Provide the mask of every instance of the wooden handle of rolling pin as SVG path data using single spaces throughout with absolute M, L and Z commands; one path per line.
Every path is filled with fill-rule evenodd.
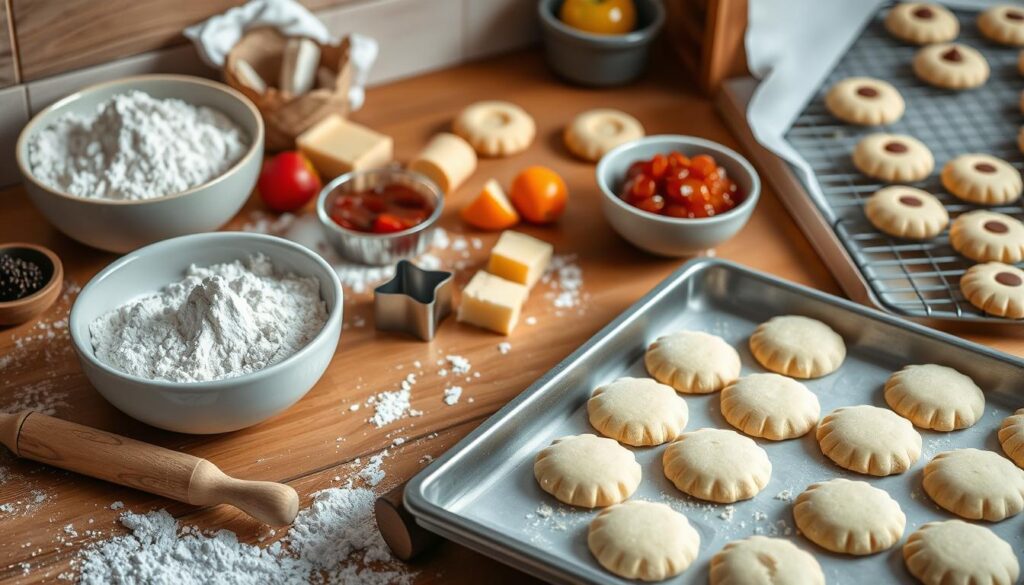
M 375 502 L 375 516 L 378 528 L 384 540 L 396 557 L 404 561 L 409 561 L 431 547 L 440 540 L 439 536 L 425 529 L 419 525 L 405 507 L 403 503 L 405 482 L 385 494 L 377 498 Z
M 13 415 L 0 413 L 0 441 L 18 456 L 79 473 L 195 505 L 229 504 L 270 525 L 279 526 L 291 524 L 298 512 L 298 495 L 290 486 L 272 482 L 239 480 L 226 475 L 215 465 L 204 459 L 34 412 Z

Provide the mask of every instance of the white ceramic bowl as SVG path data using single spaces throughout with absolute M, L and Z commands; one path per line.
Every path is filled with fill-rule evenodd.
M 602 208 L 605 216 L 617 233 L 637 247 L 660 256 L 677 257 L 693 255 L 722 243 L 735 235 L 747 223 L 760 196 L 760 180 L 752 165 L 740 154 L 718 143 L 694 137 L 677 135 L 655 135 L 624 144 L 608 152 L 599 162 L 596 169 L 596 179 L 602 194 Z M 735 208 L 725 213 L 708 218 L 677 218 L 653 214 L 636 208 L 622 200 L 619 195 L 628 168 L 634 161 L 651 159 L 655 154 L 667 154 L 676 150 L 686 155 L 709 154 L 722 166 L 744 195 L 743 201 Z
M 174 75 L 143 75 L 98 84 L 79 91 L 42 110 L 23 129 L 17 142 L 16 157 L 26 190 L 33 203 L 55 227 L 73 239 L 103 250 L 122 253 L 159 240 L 182 235 L 216 230 L 233 217 L 245 203 L 252 191 L 261 169 L 264 138 L 264 125 L 257 109 L 245 96 L 223 84 L 197 77 Z M 194 105 L 208 106 L 225 114 L 247 133 L 250 143 L 249 149 L 232 167 L 219 177 L 186 191 L 155 199 L 127 201 L 76 197 L 43 184 L 31 174 L 28 159 L 28 140 L 38 129 L 45 128 L 63 113 L 94 114 L 98 105 L 113 96 L 131 90 L 139 90 L 158 98 L 178 98 Z
M 92 279 L 81 291 L 71 311 L 69 325 L 72 340 L 85 374 L 101 395 L 123 412 L 150 425 L 177 432 L 202 434 L 232 431 L 258 423 L 286 409 L 303 397 L 318 381 L 333 357 L 341 332 L 343 304 L 343 293 L 336 273 L 319 255 L 296 243 L 272 236 L 239 232 L 223 232 L 179 237 L 145 247 L 129 254 L 111 264 Z M 181 280 L 190 264 L 204 266 L 246 258 L 255 253 L 263 253 L 281 270 L 319 279 L 321 298 L 326 302 L 329 315 L 323 329 L 303 348 L 293 355 L 260 371 L 236 377 L 206 382 L 181 383 L 147 379 L 127 374 L 96 359 L 88 326 L 98 317 L 138 297 L 155 293 L 169 283 Z

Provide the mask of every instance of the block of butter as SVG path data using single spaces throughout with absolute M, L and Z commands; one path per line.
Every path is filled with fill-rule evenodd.
M 467 323 L 507 335 L 513 330 L 517 323 L 523 306 L 530 292 L 526 286 L 506 280 L 483 271 L 478 271 L 463 290 L 457 316 L 458 321 Z
M 301 134 L 296 140 L 297 147 L 311 162 L 325 181 L 351 171 L 383 167 L 393 160 L 393 138 L 347 120 L 338 115 L 332 115 L 322 120 Z
M 532 288 L 544 273 L 550 262 L 553 252 L 553 246 L 546 242 L 528 235 L 513 231 L 504 231 L 491 251 L 487 271 L 503 278 Z

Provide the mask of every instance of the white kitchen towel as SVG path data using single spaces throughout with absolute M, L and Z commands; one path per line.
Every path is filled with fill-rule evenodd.
M 303 36 L 311 38 L 322 44 L 332 44 L 337 42 L 322 22 L 306 8 L 294 0 L 251 0 L 245 4 L 231 9 L 185 29 L 183 35 L 192 41 L 204 62 L 216 69 L 221 69 L 228 53 L 239 41 L 248 29 L 261 26 L 273 26 L 286 36 Z M 375 39 L 363 35 L 351 34 L 350 39 L 350 60 L 353 67 L 353 78 L 349 93 L 350 110 L 356 111 L 363 105 L 365 98 L 365 85 L 371 68 L 380 50 Z

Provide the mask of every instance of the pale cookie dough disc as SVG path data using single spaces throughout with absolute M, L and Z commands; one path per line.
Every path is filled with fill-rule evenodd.
M 710 560 L 710 585 L 825 585 L 826 581 L 821 568 L 813 555 L 799 548 L 789 541 L 781 538 L 771 538 L 763 536 L 752 536 L 742 540 L 729 542 Z
M 890 34 L 907 42 L 920 45 L 953 41 L 959 35 L 959 21 L 949 10 L 937 4 L 908 2 L 899 3 L 888 12 L 885 21 L 885 25 Z
M 999 521 L 1019 513 L 1024 507 L 1024 472 L 1007 459 L 991 451 L 967 448 L 939 453 L 924 468 L 923 489 L 937 505 L 964 518 L 978 520 Z
M 897 134 L 875 133 L 866 136 L 859 141 L 854 150 L 852 160 L 857 169 L 866 175 L 889 183 L 900 182 L 914 182 L 926 178 L 934 168 L 934 159 L 930 150 L 920 141 L 910 136 Z
M 1001 585 L 1013 585 L 1019 577 L 1019 565 L 1012 547 L 988 528 L 953 519 L 944 521 L 926 523 L 909 536 L 902 550 L 905 563 L 910 573 L 925 585 L 974 584 Z
M 686 517 L 665 504 L 642 501 L 630 501 L 602 510 L 589 525 L 587 542 L 591 553 L 606 570 L 625 578 L 646 581 L 660 581 L 679 574 L 686 570 L 698 555 L 700 543 L 699 533 L 691 526 Z
M 766 452 L 751 439 L 730 430 L 706 428 L 682 434 L 680 439 L 668 446 L 663 455 L 663 464 L 665 475 L 680 491 L 697 498 L 719 503 L 730 503 L 754 497 L 769 482 L 772 466 Z
M 814 427 L 820 415 L 820 406 L 817 397 L 800 382 L 777 374 L 765 373 L 747 375 L 724 388 L 721 395 L 721 412 L 728 423 L 748 435 L 773 440 L 782 440 L 802 436 Z
M 536 132 L 535 121 L 525 110 L 513 103 L 497 100 L 476 102 L 467 107 L 458 115 L 453 124 L 453 131 L 471 144 L 478 154 L 489 157 L 499 157 L 508 156 L 524 151 L 533 142 Z
M 566 146 L 570 152 L 585 160 L 597 161 L 608 151 L 624 143 L 642 138 L 645 134 L 644 128 L 636 118 L 619 110 L 611 109 L 594 109 L 579 114 L 566 129 L 564 139 Z
M 842 337 L 824 323 L 807 317 L 792 315 L 775 317 L 757 327 L 749 341 L 750 348 L 756 360 L 767 369 L 785 375 L 798 378 L 817 378 L 833 372 L 841 366 L 846 354 L 846 349 Z
M 645 352 L 645 365 L 647 370 L 655 379 L 674 388 L 679 392 L 691 394 L 703 394 L 717 391 L 739 377 L 741 365 L 738 353 L 720 337 L 703 332 L 693 331 L 683 331 L 658 338 Z
M 1009 457 L 1020 467 L 1024 468 L 1024 408 L 1017 410 L 1014 414 L 1006 418 L 1001 424 L 998 434 L 998 438 L 1004 452 Z
M 947 162 L 941 172 L 942 184 L 951 194 L 967 202 L 985 205 L 1001 205 L 1013 202 L 1020 198 L 1024 185 L 1020 173 L 1011 165 L 1005 161 L 993 156 L 975 153 L 961 155 Z
M 1024 260 L 1024 224 L 1012 217 L 1004 214 L 982 210 L 976 210 L 959 215 L 954 221 L 950 230 L 950 243 L 953 248 L 966 257 L 979 262 L 997 261 L 1007 263 L 1017 263 Z
M 816 434 L 822 452 L 840 467 L 861 473 L 877 476 L 885 476 L 906 472 L 921 456 L 922 438 L 908 420 L 887 409 L 866 405 L 839 407 L 826 416 L 819 425 Z
M 931 85 L 947 89 L 967 89 L 984 85 L 990 74 L 990 68 L 984 56 L 974 48 L 960 43 L 931 44 L 919 49 L 913 60 L 913 70 L 921 80 Z
M 831 88 L 825 98 L 825 105 L 834 116 L 849 123 L 861 125 L 881 125 L 893 123 L 902 116 L 905 110 L 904 100 L 896 88 L 887 82 L 869 77 L 852 77 L 840 81 Z
M 624 377 L 596 389 L 586 405 L 590 422 L 601 434 L 633 446 L 647 446 L 656 445 L 676 439 L 684 428 L 688 419 L 687 403 L 670 387 L 647 378 L 636 378 Z
M 620 445 L 612 439 L 597 437 L 591 433 L 555 439 L 552 444 L 539 452 L 535 460 L 534 474 L 542 489 L 566 504 L 590 508 L 607 506 L 624 501 L 636 490 L 641 480 L 641 469 L 632 452 Z
M 906 518 L 899 505 L 888 493 L 865 482 L 839 478 L 811 485 L 796 498 L 793 511 L 796 525 L 806 538 L 829 551 L 854 555 L 870 555 L 889 548 L 899 542 L 905 528 Z
M 921 240 L 933 238 L 944 230 L 949 222 L 949 216 L 943 204 L 934 196 L 922 190 L 905 186 L 890 186 L 877 191 L 865 204 L 865 214 L 871 223 L 882 232 L 898 238 Z
M 975 424 L 984 413 L 985 400 L 983 391 L 967 376 L 951 368 L 934 364 L 908 365 L 891 375 L 884 386 L 884 399 L 895 412 L 904 417 L 917 427 L 939 431 L 950 431 L 966 428 Z
M 1014 319 L 1024 318 L 1024 271 L 1007 264 L 996 262 L 990 262 L 973 266 L 960 278 L 960 288 L 965 297 L 972 305 L 992 315 Z
M 1024 10 L 1021 6 L 1007 5 L 998 5 L 989 8 L 979 14 L 977 21 L 978 28 L 984 36 L 998 43 L 1016 46 L 1024 45 Z

